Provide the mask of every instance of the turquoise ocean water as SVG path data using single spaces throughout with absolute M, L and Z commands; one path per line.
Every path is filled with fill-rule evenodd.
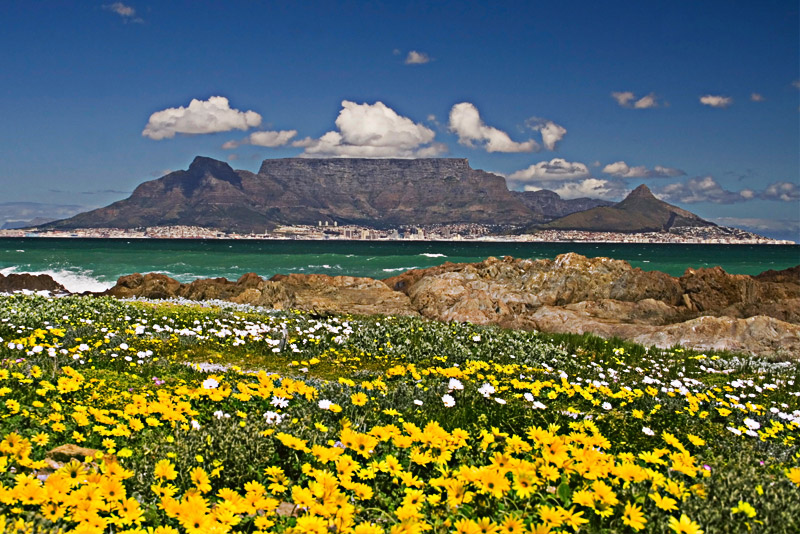
M 625 260 L 644 270 L 659 270 L 678 277 L 688 268 L 720 266 L 732 274 L 756 274 L 769 269 L 779 270 L 800 264 L 800 245 L 702 245 L 646 244 L 442 242 L 290 241 L 220 240 L 94 239 L 0 238 L 0 273 L 48 273 L 71 291 L 98 291 L 111 287 L 120 276 L 136 272 L 161 272 L 186 283 L 198 278 L 221 277 L 236 279 L 246 272 L 254 272 L 266 278 L 278 273 L 315 273 L 386 278 L 409 269 L 434 266 L 446 262 L 475 262 L 490 256 L 510 256 L 535 259 L 552 258 L 561 253 L 574 252 L 591 257 L 602 256 Z

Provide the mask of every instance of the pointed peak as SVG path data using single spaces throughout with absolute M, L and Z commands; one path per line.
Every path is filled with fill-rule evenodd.
M 627 198 L 655 198 L 653 194 L 646 184 L 641 184 L 630 193 Z

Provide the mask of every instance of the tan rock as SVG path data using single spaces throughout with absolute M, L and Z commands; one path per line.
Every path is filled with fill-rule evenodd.
M 159 298 L 178 296 L 194 299 L 221 299 L 279 309 L 296 309 L 325 314 L 351 313 L 355 314 L 420 315 L 432 319 L 557 332 L 593 333 L 605 337 L 615 336 L 657 346 L 685 345 L 706 350 L 714 347 L 763 354 L 782 352 L 800 354 L 797 338 L 800 321 L 800 267 L 755 276 L 729 275 L 719 268 L 688 270 L 679 278 L 631 267 L 627 262 L 606 258 L 588 258 L 569 252 L 549 261 L 491 257 L 479 263 L 458 264 L 448 263 L 427 269 L 412 270 L 382 281 L 365 278 L 304 274 L 277 275 L 267 281 L 250 272 L 235 282 L 220 278 L 182 284 L 164 275 L 152 274 L 123 276 L 107 295 Z
M 698 350 L 724 350 L 770 356 L 781 356 L 795 359 L 800 358 L 800 326 L 764 316 L 757 316 L 744 319 L 725 317 L 715 317 L 705 316 L 681 323 L 657 328 L 650 332 L 643 332 L 629 338 L 633 341 L 645 345 L 654 345 L 660 347 L 669 347 L 677 345 Z
M 50 459 L 57 462 L 67 463 L 74 459 L 75 459 L 83 463 L 87 457 L 95 458 L 98 453 L 102 453 L 103 452 L 97 449 L 83 447 L 75 444 L 65 444 L 54 448 L 46 453 L 46 458 Z

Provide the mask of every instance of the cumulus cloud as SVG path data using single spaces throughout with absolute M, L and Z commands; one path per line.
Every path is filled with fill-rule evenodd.
M 753 92 L 750 97 L 751 101 L 756 102 L 762 102 L 765 100 L 764 96 L 759 93 Z
M 504 152 L 508 153 L 525 152 L 532 152 L 540 149 L 539 145 L 532 138 L 525 142 L 513 142 L 508 134 L 496 128 L 488 126 L 483 122 L 477 109 L 473 104 L 466 102 L 454 105 L 451 109 L 449 117 L 449 129 L 458 135 L 458 143 L 473 148 L 480 145 L 488 152 Z
M 434 131 L 399 114 L 381 102 L 358 104 L 344 99 L 342 108 L 335 122 L 338 130 L 328 132 L 318 139 L 307 138 L 293 142 L 293 146 L 306 148 L 301 156 L 312 157 L 406 158 L 427 157 L 435 156 L 447 150 L 444 146 L 433 142 L 435 135 Z
M 231 108 L 227 98 L 219 96 L 214 96 L 205 101 L 195 99 L 191 101 L 188 107 L 169 108 L 156 112 L 151 115 L 142 135 L 155 140 L 174 137 L 176 133 L 189 134 L 204 134 L 229 131 L 235 129 L 244 130 L 259 126 L 262 120 L 262 116 L 252 110 L 244 112 Z
M 705 105 L 712 107 L 719 108 L 728 108 L 733 102 L 733 98 L 719 95 L 705 95 L 700 98 L 700 102 Z
M 87 209 L 87 207 L 82 205 L 71 205 L 53 204 L 29 202 L 6 202 L 0 204 L 0 226 L 8 222 L 15 222 L 30 221 L 37 218 L 51 220 L 70 217 Z
M 533 190 L 548 189 L 555 192 L 564 199 L 571 199 L 588 197 L 609 200 L 618 200 L 624 197 L 629 191 L 625 185 L 617 181 L 594 178 L 588 178 L 586 179 L 572 182 L 548 184 L 542 184 L 542 187 L 531 185 L 526 186 L 524 190 Z
M 612 92 L 611 95 L 617 102 L 620 106 L 625 107 L 629 107 L 631 101 L 635 100 L 635 95 L 631 92 Z
M 669 184 L 653 191 L 656 196 L 668 202 L 689 203 L 709 202 L 720 204 L 729 204 L 746 201 L 753 197 L 752 191 L 748 189 L 738 192 L 726 190 L 711 176 L 692 178 L 684 182 Z
M 612 175 L 621 178 L 645 178 L 672 177 L 684 175 L 684 171 L 679 169 L 666 167 L 658 165 L 651 169 L 649 169 L 644 166 L 639 166 L 631 167 L 623 161 L 619 161 L 606 165 L 602 170 L 603 173 Z
M 585 164 L 578 162 L 569 162 L 561 158 L 555 158 L 551 160 L 539 162 L 528 167 L 528 168 L 517 171 L 511 174 L 508 179 L 514 182 L 520 183 L 539 182 L 554 182 L 570 180 L 587 177 L 590 175 L 589 169 Z
M 279 131 L 260 131 L 251 133 L 249 136 L 239 141 L 228 141 L 222 145 L 222 149 L 234 149 L 242 145 L 251 145 L 274 148 L 287 145 L 291 139 L 297 135 L 297 130 L 283 130 Z
M 646 109 L 655 107 L 659 107 L 658 106 L 657 98 L 653 92 L 639 99 L 635 102 L 633 107 L 636 109 Z
M 431 60 L 428 54 L 423 52 L 412 50 L 408 54 L 404 62 L 407 65 L 416 65 L 429 63 Z
M 737 217 L 719 217 L 712 220 L 720 225 L 738 227 L 746 229 L 755 232 L 784 233 L 786 237 L 796 239 L 800 238 L 800 220 L 794 219 L 771 219 L 759 218 Z
M 144 20 L 136 16 L 136 13 L 134 8 L 121 2 L 115 2 L 111 4 L 103 5 L 103 8 L 116 14 L 122 17 L 125 22 L 133 22 L 140 23 Z
M 564 136 L 567 132 L 566 128 L 555 123 L 549 120 L 536 117 L 532 117 L 525 122 L 526 126 L 535 131 L 539 131 L 542 136 L 542 141 L 546 149 L 552 151 L 555 149 L 556 145 Z
M 626 91 L 624 92 L 612 92 L 611 94 L 612 98 L 616 100 L 618 104 L 622 107 L 637 109 L 645 109 L 659 107 L 658 98 L 655 93 L 651 93 L 638 99 L 633 92 Z
M 774 200 L 787 202 L 800 200 L 800 187 L 797 183 L 783 182 L 776 182 L 766 187 L 764 191 L 760 193 L 759 197 L 766 200 Z

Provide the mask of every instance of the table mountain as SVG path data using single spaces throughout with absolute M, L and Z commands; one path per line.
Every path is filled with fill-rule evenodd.
M 187 171 L 177 171 L 139 185 L 129 198 L 46 226 L 60 229 L 109 227 L 130 228 L 149 226 L 192 225 L 216 228 L 227 231 L 260 233 L 279 224 L 313 224 L 323 221 L 379 227 L 464 223 L 511 225 L 526 225 L 539 219 L 508 190 L 503 177 L 471 168 L 466 159 L 317 159 L 292 158 L 265 160 L 257 174 L 242 170 L 234 170 L 226 163 L 204 157 L 196 157 Z

